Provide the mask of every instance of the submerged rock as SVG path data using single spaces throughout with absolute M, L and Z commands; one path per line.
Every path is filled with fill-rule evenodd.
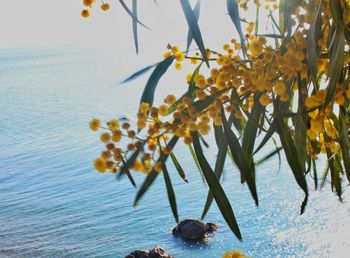
M 175 258 L 172 256 L 159 246 L 157 246 L 152 249 L 148 250 L 136 250 L 125 257 L 126 258 Z
M 205 223 L 201 221 L 192 219 L 188 219 L 181 221 L 172 231 L 173 235 L 181 237 L 188 240 L 200 240 L 205 238 L 207 234 L 216 231 L 217 227 L 214 223 Z

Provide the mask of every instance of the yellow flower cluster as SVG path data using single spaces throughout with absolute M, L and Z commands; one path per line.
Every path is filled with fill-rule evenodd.
M 264 36 L 256 36 L 253 31 L 256 24 L 252 22 L 247 22 L 246 33 L 247 42 L 245 55 L 242 54 L 243 48 L 235 39 L 224 45 L 222 53 L 207 49 L 207 53 L 210 57 L 211 67 L 209 72 L 205 73 L 194 72 L 186 77 L 188 83 L 193 86 L 192 92 L 179 98 L 172 94 L 165 97 L 163 102 L 158 106 L 154 106 L 147 103 L 141 103 L 137 116 L 137 129 L 131 131 L 129 123 L 112 120 L 104 126 L 94 118 L 90 123 L 91 130 L 96 131 L 100 128 L 108 130 L 101 135 L 101 141 L 105 144 L 106 148 L 94 162 L 95 169 L 101 172 L 110 171 L 114 173 L 120 169 L 134 150 L 142 150 L 133 165 L 132 170 L 148 173 L 153 169 L 159 173 L 162 169 L 162 165 L 156 161 L 162 152 L 169 154 L 172 150 L 167 145 L 171 136 L 177 136 L 186 144 L 192 144 L 191 132 L 197 132 L 201 135 L 208 135 L 212 125 L 222 126 L 222 111 L 226 115 L 233 114 L 232 119 L 239 124 L 244 124 L 249 117 L 254 104 L 260 105 L 266 114 L 270 113 L 271 121 L 275 114 L 283 113 L 282 106 L 293 106 L 293 103 L 298 103 L 298 107 L 303 107 L 307 121 L 306 126 L 307 139 L 306 144 L 307 153 L 315 160 L 320 153 L 336 153 L 340 150 L 338 118 L 334 111 L 348 104 L 350 99 L 350 87 L 345 83 L 337 85 L 335 94 L 328 106 L 324 107 L 327 94 L 325 79 L 329 70 L 328 42 L 329 24 L 326 18 L 329 13 L 328 2 L 324 0 L 323 26 L 323 33 L 317 42 L 320 53 L 325 53 L 316 61 L 318 82 L 312 82 L 308 66 L 308 38 L 310 23 L 314 20 L 315 12 L 315 3 L 311 4 L 307 1 L 302 1 L 302 7 L 295 10 L 294 14 L 298 20 L 298 25 L 285 43 L 281 41 L 273 46 L 274 41 Z M 187 59 L 192 65 L 205 60 L 197 53 L 192 56 L 188 56 L 176 46 L 169 46 L 164 55 L 165 60 L 171 56 L 175 57 L 175 68 L 180 69 L 183 61 Z M 269 0 L 268 5 L 273 10 L 277 8 L 277 1 Z M 241 8 L 246 8 L 248 1 L 239 1 Z M 83 1 L 87 6 L 91 6 L 94 1 Z M 115 143 L 123 143 L 126 147 L 118 147 Z M 231 253 L 227 253 L 227 257 L 236 257 Z M 254 1 L 255 5 L 260 6 L 260 1 Z M 256 121 L 259 125 L 264 126 L 264 122 Z M 289 131 L 294 134 L 293 127 Z M 123 137 L 128 139 L 125 144 Z
M 92 8 L 94 6 L 95 2 L 95 0 L 83 0 L 83 4 L 85 9 L 82 10 L 81 15 L 84 18 L 88 18 L 90 15 L 90 10 L 86 8 Z M 107 11 L 111 8 L 110 7 L 109 3 L 104 3 L 102 0 L 101 3 L 100 7 L 102 11 Z
M 246 258 L 246 257 L 242 252 L 235 250 L 231 252 L 229 251 L 228 251 L 224 254 L 223 258 Z

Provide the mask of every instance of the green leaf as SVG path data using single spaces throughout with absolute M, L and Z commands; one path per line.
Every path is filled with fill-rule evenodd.
M 348 124 L 345 117 L 346 115 L 346 111 L 342 106 L 339 111 L 339 143 L 341 148 L 342 156 L 343 161 L 346 174 L 349 182 L 350 182 L 350 142 L 348 133 L 349 129 Z
M 317 69 L 318 63 L 317 65 L 318 57 L 318 47 L 317 42 L 320 36 L 322 28 L 322 18 L 321 14 L 322 4 L 323 1 L 319 1 L 319 2 L 316 14 L 313 22 L 311 23 L 307 39 L 308 62 L 308 66 L 309 72 L 314 83 L 316 83 L 317 79 Z
M 152 65 L 147 66 L 135 72 L 127 77 L 127 78 L 120 82 L 120 84 L 128 83 L 129 82 L 134 80 L 138 78 L 149 71 L 150 70 L 156 66 L 156 64 L 152 64 Z
M 137 20 L 133 18 L 132 21 L 132 25 L 134 41 L 136 52 L 136 54 L 138 54 L 139 48 L 138 43 L 137 26 Z M 132 0 L 132 9 L 133 17 L 137 17 L 137 0 Z
M 200 13 L 201 0 L 197 0 L 195 7 L 193 8 L 193 12 L 196 18 L 197 24 L 199 19 Z M 189 29 L 187 37 L 187 42 L 186 53 L 188 53 L 190 46 L 193 40 L 193 37 L 191 32 L 190 29 Z
M 285 154 L 288 162 L 296 180 L 298 184 L 305 194 L 305 198 L 301 206 L 301 214 L 303 214 L 306 205 L 308 200 L 308 188 L 304 173 L 303 172 L 304 170 L 300 163 L 298 159 L 298 153 L 292 137 L 289 131 L 288 127 L 284 122 L 282 118 L 276 116 L 275 122 L 277 131 L 280 137 L 280 140 L 284 149 Z
M 328 147 L 326 147 L 327 159 L 329 167 L 331 174 L 331 183 L 332 191 L 334 186 L 336 190 L 336 192 L 340 200 L 342 199 L 341 194 L 342 196 L 341 180 L 341 176 L 340 176 L 342 169 L 342 167 L 339 159 L 337 154 L 332 154 L 332 153 Z M 326 142 L 328 142 L 330 140 L 327 135 L 328 134 L 324 133 L 324 137 Z
M 313 175 L 315 190 L 319 189 L 318 188 L 318 178 L 317 171 L 316 162 L 313 158 L 312 160 L 313 174 Z
M 263 139 L 257 148 L 254 152 L 253 155 L 254 155 L 261 150 L 270 139 L 273 135 L 274 134 L 276 129 L 275 130 L 275 125 L 273 121 L 270 126 Z
M 119 1 L 124 9 L 134 21 L 135 19 L 137 23 L 144 27 L 148 29 L 151 29 L 148 27 L 140 21 L 139 20 L 135 15 L 128 7 L 125 3 L 124 0 L 119 0 Z
M 255 94 L 254 99 L 254 104 L 251 112 L 248 118 L 248 120 L 246 126 L 244 130 L 242 142 L 242 148 L 246 155 L 248 159 L 252 162 L 253 156 L 253 152 L 256 138 L 258 129 L 258 124 L 261 116 L 264 109 L 261 105 L 259 101 L 260 94 Z M 241 178 L 241 183 L 244 183 L 245 181 L 244 177 Z
M 218 153 L 215 165 L 214 172 L 219 182 L 221 177 L 223 170 L 227 154 L 228 144 L 226 138 L 224 137 L 223 130 L 221 126 L 214 126 L 215 133 L 216 139 L 218 146 Z M 203 220 L 208 212 L 214 198 L 212 193 L 209 190 L 208 194 L 204 209 L 202 213 L 201 218 Z
M 188 0 L 180 0 L 181 5 L 189 27 L 190 32 L 192 35 L 202 55 L 204 60 L 209 68 L 209 64 L 207 56 L 205 47 L 203 41 L 199 26 L 195 15 Z
M 277 147 L 277 148 L 265 156 L 255 163 L 256 165 L 260 165 L 266 161 L 273 157 L 277 154 L 281 152 L 280 151 L 284 148 L 282 147 Z
M 117 176 L 117 179 L 120 179 L 123 175 L 128 173 L 129 169 L 133 166 L 137 158 L 138 157 L 141 150 L 144 146 L 146 142 L 147 141 L 143 141 L 141 147 L 135 150 L 132 154 L 127 160 L 126 162 L 123 160 L 122 159 L 123 165 L 120 170 L 120 172 Z
M 305 107 L 305 102 L 306 96 L 303 92 L 303 91 L 307 86 L 307 82 L 298 78 L 298 91 L 299 95 L 298 100 L 299 101 L 297 115 L 292 118 L 293 124 L 294 122 L 295 134 L 295 144 L 299 147 L 297 152 L 298 156 L 297 157 L 303 170 L 304 175 L 305 173 L 305 165 L 307 153 L 306 152 L 306 141 L 307 133 L 306 135 L 307 119 L 307 111 Z
M 197 157 L 195 152 L 191 144 L 189 146 L 188 144 L 190 152 L 192 157 L 199 172 L 202 178 L 202 179 L 204 183 L 204 178 L 202 170 Z
M 330 77 L 329 83 L 327 87 L 327 93 L 324 105 L 324 107 L 327 107 L 330 102 L 334 97 L 336 91 L 336 87 L 339 82 L 341 78 L 344 62 L 344 58 L 345 38 L 344 34 L 342 31 L 336 30 L 333 35 L 333 37 L 330 48 L 330 58 L 329 71 L 328 73 Z
M 289 36 L 291 34 L 292 26 L 293 23 L 292 22 L 293 20 L 291 16 L 297 6 L 301 4 L 302 1 L 300 0 L 281 0 L 279 4 L 279 27 L 282 32 L 283 35 L 285 31 L 287 31 Z
M 248 158 L 242 148 L 239 142 L 237 137 L 232 130 L 225 116 L 223 108 L 221 114 L 225 135 L 234 160 L 236 164 L 247 183 L 249 189 L 257 206 L 258 204 L 258 199 L 256 187 L 255 176 L 255 168 L 254 163 L 252 158 Z
M 161 160 L 163 173 L 166 186 L 167 190 L 168 198 L 171 208 L 172 212 L 176 222 L 177 224 L 179 221 L 179 220 L 177 208 L 176 198 L 175 194 L 169 174 L 165 163 L 164 160 Z
M 141 99 L 141 103 L 144 102 L 149 103 L 151 107 L 152 106 L 154 98 L 155 91 L 159 81 L 161 78 L 165 73 L 174 60 L 174 56 L 171 56 L 157 64 L 154 70 L 148 80 L 144 89 Z
M 329 169 L 329 165 L 327 162 L 327 166 L 324 173 L 321 181 L 321 186 L 319 187 L 323 188 L 325 185 L 326 181 L 329 171 L 330 167 Z
M 240 37 L 241 43 L 241 47 L 243 51 L 244 54 L 246 54 L 245 45 L 245 39 L 244 35 L 242 31 L 241 23 L 240 19 L 239 8 L 238 4 L 236 0 L 227 0 L 227 10 L 230 17 L 233 23 L 237 30 Z
M 126 166 L 126 164 L 123 158 L 122 159 L 123 167 L 123 171 L 127 174 L 128 178 L 132 185 L 136 188 L 136 183 L 133 178 L 129 170 L 128 166 Z
M 254 104 L 252 109 L 251 114 L 247 122 L 246 127 L 244 131 L 242 142 L 242 148 L 246 155 L 248 159 L 252 159 L 253 149 L 254 151 L 255 139 L 256 141 L 258 127 L 257 124 L 264 110 L 259 101 L 260 94 L 256 94 L 254 97 Z
M 180 177 L 187 183 L 188 183 L 188 180 L 183 169 L 177 159 L 174 153 L 172 152 L 170 155 L 173 162 L 177 170 Z
M 151 186 L 158 175 L 158 174 L 160 174 L 153 169 L 152 170 L 148 175 L 142 185 L 138 192 L 134 201 L 134 205 L 135 207 L 139 204 L 138 203 L 145 193 L 146 193 L 150 186 Z M 176 136 L 174 136 L 169 142 L 167 146 L 168 147 L 172 149 L 176 144 L 179 138 Z M 169 155 L 164 153 L 165 152 L 161 152 L 159 159 L 158 157 L 158 162 L 166 162 L 167 159 Z
M 232 207 L 225 193 L 213 171 L 205 157 L 202 150 L 197 132 L 192 132 L 193 143 L 195 151 L 197 156 L 205 178 L 211 192 L 212 193 L 220 211 L 232 231 L 236 236 L 239 240 L 243 240 L 236 220 L 233 211 Z

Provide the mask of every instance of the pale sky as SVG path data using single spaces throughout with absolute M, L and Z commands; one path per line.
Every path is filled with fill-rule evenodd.
M 0 13 L 0 47 L 58 45 L 62 44 L 81 45 L 121 49 L 128 51 L 133 51 L 133 42 L 131 30 L 131 18 L 125 13 L 118 0 L 104 0 L 112 5 L 109 12 L 102 12 L 99 7 L 101 1 L 97 0 L 95 5 L 91 12 L 91 16 L 88 20 L 81 18 L 80 13 L 83 8 L 82 0 L 0 0 L 1 4 Z M 167 43 L 179 44 L 184 49 L 186 45 L 187 25 L 178 0 L 158 0 L 158 8 L 152 0 L 141 0 L 139 4 L 139 14 L 140 20 L 150 27 L 151 32 L 139 26 L 140 52 L 149 54 L 163 52 Z M 237 34 L 227 14 L 225 1 L 202 0 L 202 5 L 200 22 L 204 40 L 209 47 L 219 48 Z M 131 4 L 131 0 L 126 0 L 126 4 Z

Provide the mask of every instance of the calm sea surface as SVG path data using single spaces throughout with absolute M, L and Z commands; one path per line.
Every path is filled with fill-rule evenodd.
M 258 191 L 260 199 L 260 207 L 256 208 L 246 186 L 240 186 L 237 171 L 229 160 L 226 165 L 223 185 L 232 204 L 244 238 L 242 243 L 237 240 L 226 225 L 214 204 L 205 220 L 218 223 L 218 232 L 210 237 L 207 244 L 187 244 L 171 236 L 171 229 L 175 224 L 169 207 L 162 176 L 158 178 L 155 184 L 142 200 L 138 208 L 133 208 L 132 203 L 136 192 L 125 179 L 118 183 L 111 174 L 101 175 L 94 171 L 91 164 L 102 148 L 97 135 L 88 130 L 88 122 L 93 116 L 104 120 L 125 115 L 132 117 L 135 112 L 145 78 L 126 85 L 118 85 L 118 81 L 135 68 L 132 64 L 122 70 L 122 60 L 110 53 L 63 48 L 29 49 L 0 49 L 0 257 L 123 257 L 136 248 L 150 248 L 158 244 L 171 252 L 176 257 L 220 257 L 226 250 L 241 249 L 247 254 L 256 257 L 349 257 L 350 221 L 349 190 L 344 192 L 344 203 L 339 203 L 335 195 L 329 192 L 329 185 L 322 191 L 312 191 L 305 215 L 299 217 L 299 210 L 303 197 L 284 160 L 279 173 L 277 158 L 257 168 Z M 207 191 L 186 148 L 182 146 L 174 150 L 185 169 L 190 182 L 186 184 L 181 181 L 173 168 L 169 167 L 177 195 L 180 218 L 198 218 L 202 211 Z M 160 98 L 173 86 L 169 85 L 158 91 Z M 209 149 L 206 153 L 209 159 L 213 161 L 215 150 Z M 137 182 L 141 184 L 143 176 L 137 175 Z

